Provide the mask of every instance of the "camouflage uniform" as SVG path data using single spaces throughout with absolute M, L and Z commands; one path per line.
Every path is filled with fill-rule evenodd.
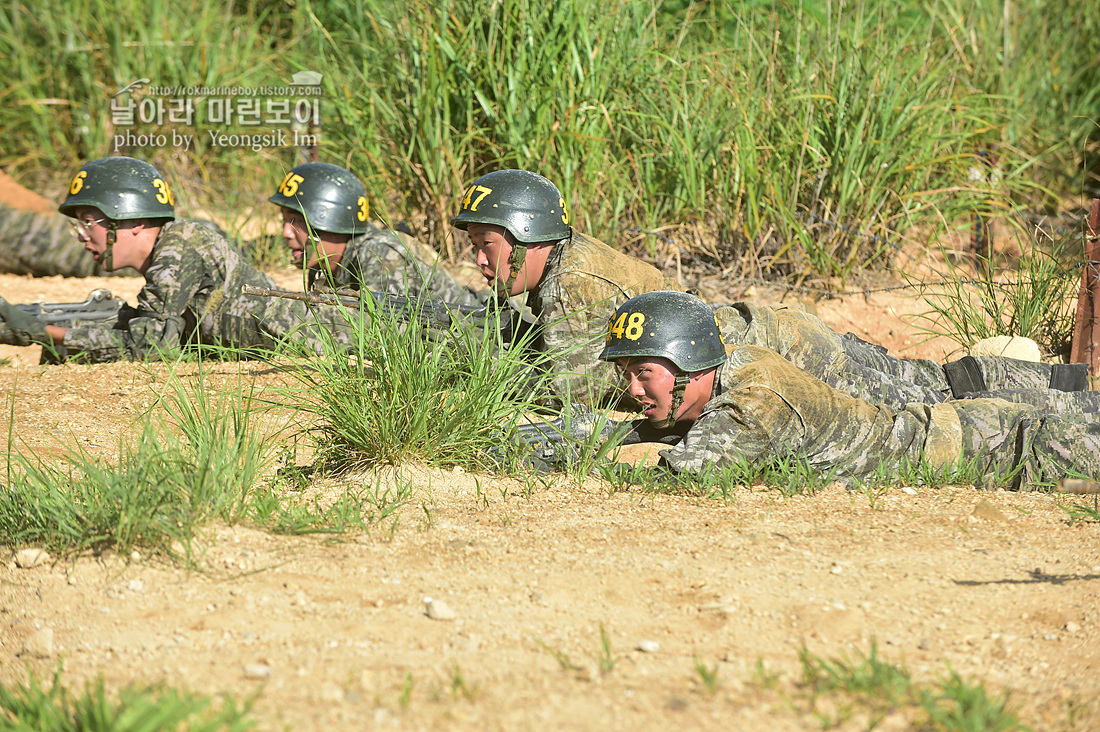
M 301 301 L 245 296 L 240 292 L 243 284 L 275 289 L 276 283 L 245 260 L 244 255 L 211 228 L 197 222 L 184 219 L 166 222 L 159 231 L 136 309 L 126 308 L 116 324 L 73 327 L 65 333 L 65 350 L 83 361 L 102 362 L 126 359 L 136 360 L 176 355 L 185 345 L 218 345 L 242 349 L 257 348 L 270 349 L 298 328 L 293 337 L 318 350 L 315 320 Z
M 534 350 L 539 354 L 554 353 L 555 360 L 542 364 L 552 375 L 552 389 L 558 397 L 570 396 L 575 401 L 590 404 L 615 400 L 621 392 L 614 364 L 598 360 L 607 330 L 608 320 L 625 301 L 641 293 L 656 290 L 681 290 L 676 282 L 665 277 L 654 267 L 615 250 L 602 242 L 573 230 L 570 238 L 561 240 L 552 248 L 540 286 L 529 294 L 527 302 L 535 318 Z
M 851 333 L 839 335 L 816 316 L 786 308 L 771 308 L 742 302 L 717 309 L 715 313 L 726 344 L 763 346 L 772 350 L 831 386 L 859 398 L 900 411 L 910 402 L 936 403 L 951 399 L 952 392 L 943 367 L 935 361 L 920 359 L 901 359 L 890 356 L 885 348 L 863 341 Z M 1052 369 L 1051 365 L 998 357 L 966 357 L 982 374 L 987 390 L 1047 389 L 1051 383 Z
M 0 272 L 23 275 L 40 276 L 60 275 L 70 277 L 104 276 L 95 260 L 88 256 L 74 234 L 71 220 L 57 213 L 47 214 L 18 210 L 0 201 Z
M 331 275 L 319 266 L 311 269 L 309 275 L 309 288 L 322 285 L 338 289 L 363 289 L 415 299 L 424 298 L 451 304 L 478 306 L 484 303 L 484 297 L 461 285 L 443 268 L 426 263 L 435 259 L 434 251 L 411 237 L 368 224 L 367 233 L 356 236 L 349 241 L 339 264 Z
M 753 346 L 735 347 L 726 362 L 718 369 L 712 398 L 679 444 L 660 453 L 674 470 L 696 473 L 740 461 L 762 462 L 790 455 L 798 456 L 819 470 L 837 469 L 840 476 L 869 476 L 880 466 L 890 473 L 922 459 L 936 467 L 956 466 L 964 461 L 975 461 L 988 472 L 1003 475 L 1021 467 L 1019 479 L 1028 482 L 1053 480 L 1070 472 L 1100 477 L 1100 421 L 1085 414 L 1066 421 L 1032 405 L 987 398 L 932 404 L 913 403 L 898 411 L 874 405 L 832 388 L 769 349 Z

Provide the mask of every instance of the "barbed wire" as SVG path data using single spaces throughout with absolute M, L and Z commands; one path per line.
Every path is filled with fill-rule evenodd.
M 858 230 L 835 221 L 828 220 L 808 212 L 796 212 L 795 216 L 825 225 L 832 229 L 890 247 L 910 260 L 928 268 L 941 279 L 936 282 L 917 282 L 851 291 L 847 290 L 841 291 L 816 288 L 759 278 L 723 275 L 728 282 L 736 282 L 822 296 L 828 299 L 843 297 L 862 296 L 911 289 L 933 288 L 962 285 L 990 286 L 1000 288 L 1008 288 L 1030 285 L 1031 280 L 1000 282 L 990 279 L 967 278 L 961 279 L 930 266 L 926 261 L 920 260 L 886 237 Z M 1070 224 L 1072 228 L 1082 227 L 1087 220 L 1082 217 L 1050 217 L 1024 213 L 1009 213 L 1008 215 L 1040 225 L 1051 220 Z M 1100 261 L 1085 260 L 1061 272 L 1052 274 L 1051 279 L 1063 279 L 1076 275 L 1077 271 L 1087 266 L 1097 273 Z M 653 236 L 672 246 L 679 246 L 671 237 L 659 231 L 631 227 L 623 230 L 629 233 L 639 233 Z M 1087 238 L 1083 231 L 1072 238 Z M 1063 228 L 1057 232 L 1063 233 L 1068 230 Z
M 938 281 L 925 281 L 857 290 L 828 290 L 751 277 L 728 276 L 725 281 L 743 283 L 786 290 L 792 292 L 819 295 L 827 299 L 835 299 L 845 297 L 855 297 L 904 290 L 931 289 L 951 286 L 966 285 L 986 286 L 1000 288 L 1014 288 L 1031 284 L 1032 280 L 1022 280 L 1003 282 L 992 280 L 972 278 L 943 278 Z M 1072 276 L 1076 276 L 1076 272 L 1087 265 L 1100 276 L 1100 260 L 1086 260 L 1062 272 L 1052 274 L 1050 279 L 1065 279 Z

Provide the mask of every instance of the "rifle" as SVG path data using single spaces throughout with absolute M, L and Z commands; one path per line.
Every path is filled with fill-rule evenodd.
M 476 320 L 484 318 L 492 312 L 490 306 L 472 306 L 441 302 L 425 298 L 419 299 L 367 290 L 360 291 L 319 287 L 307 292 L 297 292 L 244 285 L 241 292 L 246 295 L 290 299 L 318 305 L 359 309 L 365 296 L 371 296 L 379 308 L 403 321 L 415 319 L 424 325 L 448 327 L 457 322 L 470 319 Z
M 675 429 L 662 431 L 653 428 L 647 420 L 622 421 L 601 418 L 585 405 L 573 404 L 561 417 L 548 421 L 519 425 L 515 431 L 515 438 L 525 452 L 524 459 L 533 467 L 541 472 L 551 472 L 565 469 L 579 461 L 581 449 L 596 449 L 653 442 L 674 445 L 682 439 L 683 433 Z M 501 463 L 502 449 L 491 450 L 491 456 Z
M 36 342 L 43 344 L 40 360 L 40 364 L 56 364 L 64 362 L 67 356 L 65 347 L 55 347 L 45 333 L 45 326 L 52 325 L 68 329 L 77 326 L 87 324 L 116 322 L 123 318 L 122 309 L 127 306 L 125 302 L 115 297 L 107 289 L 97 289 L 90 292 L 86 301 L 74 303 L 42 303 L 4 306 L 9 309 L 4 319 L 4 342 L 26 345 Z M 7 337 L 14 334 L 20 334 L 11 340 Z
M 120 310 L 125 303 L 120 298 L 115 298 L 109 290 L 101 288 L 91 291 L 86 301 L 73 303 L 42 303 L 14 305 L 14 307 L 46 324 L 69 328 L 88 323 L 112 322 L 118 319 Z

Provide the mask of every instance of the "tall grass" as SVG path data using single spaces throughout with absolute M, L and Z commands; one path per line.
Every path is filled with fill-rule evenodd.
M 34 3 L 8 3 L 0 14 L 0 54 L 8 60 L 9 80 L 0 109 L 0 127 L 9 143 L 6 165 L 36 162 L 69 171 L 75 162 L 110 155 L 114 132 L 110 112 L 111 96 L 134 80 L 146 78 L 154 85 L 232 86 L 272 84 L 286 77 L 289 66 L 281 49 L 288 45 L 293 18 L 254 0 L 229 6 L 209 0 L 104 3 L 99 0 L 80 0 L 70 3 L 45 0 Z
M 1068 263 L 1080 261 L 1081 241 L 1080 232 L 1052 236 L 1041 231 L 1029 232 L 1017 231 L 1014 239 L 1022 253 L 1014 264 L 999 273 L 991 261 L 975 278 L 948 260 L 951 277 L 924 291 L 923 296 L 931 310 L 923 315 L 921 329 L 931 334 L 951 338 L 965 348 L 984 338 L 1003 335 L 1019 335 L 1035 340 L 1045 354 L 1068 356 L 1075 318 L 1075 300 L 1081 276 L 1079 266 Z
M 114 125 L 111 109 L 113 95 L 139 78 L 155 86 L 281 86 L 299 66 L 292 50 L 294 17 L 282 8 L 252 0 L 232 4 L 203 0 L 106 3 L 100 0 L 8 2 L 0 10 L 0 58 L 5 58 L 5 82 L 0 85 L 0 136 L 5 140 L 0 165 L 49 198 L 59 201 L 72 175 L 84 162 L 115 154 L 130 155 L 156 164 L 176 192 L 177 214 L 213 216 L 235 236 L 242 216 L 258 206 L 263 217 L 274 214 L 264 200 L 299 154 L 295 148 L 265 148 L 260 150 L 212 145 L 206 131 L 243 131 L 205 122 L 205 98 L 192 97 L 196 107 L 193 126 L 169 123 L 166 109 L 163 124 L 143 124 L 138 117 L 132 126 Z M 165 143 L 117 144 L 116 135 L 166 134 Z M 192 136 L 189 148 L 173 145 L 172 131 Z M 132 93 L 137 102 L 147 97 L 147 89 Z
M 324 73 L 322 158 L 348 166 L 366 181 L 373 207 L 384 221 L 406 220 L 440 251 L 448 251 L 456 197 L 473 178 L 493 168 L 523 166 L 560 183 L 579 227 L 615 243 L 645 241 L 651 250 L 672 245 L 730 264 L 744 258 L 753 268 L 787 275 L 847 278 L 860 268 L 887 263 L 890 243 L 908 231 L 927 236 L 963 221 L 974 211 L 1007 211 L 1080 193 L 1100 147 L 1095 119 L 1100 93 L 1100 19 L 1085 0 L 998 2 L 991 0 L 939 0 L 918 6 L 871 0 L 800 0 L 688 2 L 487 0 L 391 3 L 374 0 L 308 0 L 293 5 L 219 4 L 201 0 L 105 6 L 96 0 L 67 5 L 11 3 L 0 9 L 0 55 L 9 60 L 12 81 L 0 89 L 0 133 L 7 141 L 0 162 L 37 181 L 70 173 L 77 162 L 111 153 L 110 93 L 139 77 L 156 84 L 259 85 L 283 82 L 294 71 L 308 68 Z M 294 149 L 221 149 L 203 141 L 197 151 L 130 150 L 160 163 L 192 187 L 193 206 L 234 212 L 261 204 L 277 175 L 296 161 Z M 996 174 L 977 184 L 966 175 L 982 150 L 995 157 Z M 656 231 L 672 239 L 673 245 L 644 233 Z
M 996 189 L 967 179 L 979 151 L 1002 140 L 1011 115 L 1021 111 L 1005 103 L 1002 89 L 982 89 L 968 77 L 946 22 L 937 14 L 871 1 L 846 5 L 726 4 L 724 29 L 702 44 L 691 13 L 653 14 L 652 7 L 624 1 L 611 12 L 584 0 L 542 5 L 521 0 L 405 5 L 399 14 L 388 5 L 364 0 L 315 6 L 320 48 L 335 68 L 353 69 L 354 82 L 336 100 L 340 145 L 362 153 L 368 166 L 383 172 L 377 182 L 392 190 L 395 175 L 407 182 L 399 205 L 425 214 L 425 233 L 441 245 L 455 197 L 477 174 L 499 167 L 528 167 L 559 181 L 572 203 L 577 225 L 614 242 L 633 229 L 671 229 L 686 247 L 700 230 L 720 244 L 711 248 L 724 260 L 744 255 L 752 245 L 765 269 L 845 278 L 860 268 L 888 260 L 888 239 L 919 224 L 934 229 L 977 210 L 1010 209 L 1033 197 L 1035 182 L 1026 175 L 1029 150 L 1003 145 Z
M 1100 194 L 1100 162 L 1097 157 L 1100 140 L 1096 112 L 1100 107 L 1100 14 L 1071 0 L 1029 0 L 1007 3 L 961 0 L 953 3 L 940 0 L 930 6 L 935 31 L 949 38 L 955 50 L 954 61 L 960 65 L 970 84 L 995 95 L 1005 107 L 1005 121 L 999 139 L 990 140 L 1010 149 L 1021 149 L 1038 156 L 1046 178 L 1056 189 L 1077 192 L 1084 186 Z M 1085 177 L 1091 168 L 1091 179 Z
M 623 184 L 623 179 L 596 181 L 618 132 L 620 110 L 634 106 L 624 95 L 645 92 L 654 71 L 646 50 L 651 47 L 652 27 L 643 3 L 617 3 L 612 10 L 593 2 L 542 3 L 531 0 L 440 2 L 417 0 L 397 6 L 368 0 L 316 3 L 314 19 L 328 67 L 342 70 L 346 76 L 332 80 L 333 104 L 340 118 L 335 128 L 339 146 L 362 154 L 377 174 L 370 182 L 377 193 L 400 191 L 405 205 L 425 215 L 428 236 L 443 240 L 458 197 L 473 177 L 500 167 L 519 167 L 543 172 L 558 181 L 583 227 L 594 212 L 587 198 L 596 183 Z M 620 177 L 621 165 L 611 171 Z

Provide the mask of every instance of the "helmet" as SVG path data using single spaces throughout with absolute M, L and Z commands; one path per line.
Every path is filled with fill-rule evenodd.
M 311 228 L 321 231 L 344 234 L 360 234 L 366 232 L 369 209 L 365 191 L 362 183 L 352 173 L 338 166 L 326 163 L 307 163 L 295 167 L 288 172 L 269 201 L 302 214 Z
M 687 373 L 700 371 L 722 363 L 726 358 L 725 346 L 713 310 L 697 297 L 684 293 L 672 291 L 653 291 L 632 298 L 621 305 L 609 321 L 606 345 L 598 358 L 605 361 L 635 357 L 666 357 L 681 371 Z
M 63 215 L 76 218 L 76 208 L 87 206 L 97 208 L 110 220 L 117 221 L 147 218 L 174 218 L 174 195 L 163 177 L 151 164 L 131 158 L 122 156 L 104 158 L 88 163 L 75 175 L 70 184 L 68 197 L 58 208 Z
M 565 201 L 558 188 L 549 180 L 537 174 L 523 170 L 508 169 L 491 172 L 477 179 L 465 192 L 460 213 L 450 222 L 454 226 L 465 231 L 473 223 L 491 224 L 503 227 L 519 242 L 530 243 L 564 239 L 570 236 L 569 216 Z

